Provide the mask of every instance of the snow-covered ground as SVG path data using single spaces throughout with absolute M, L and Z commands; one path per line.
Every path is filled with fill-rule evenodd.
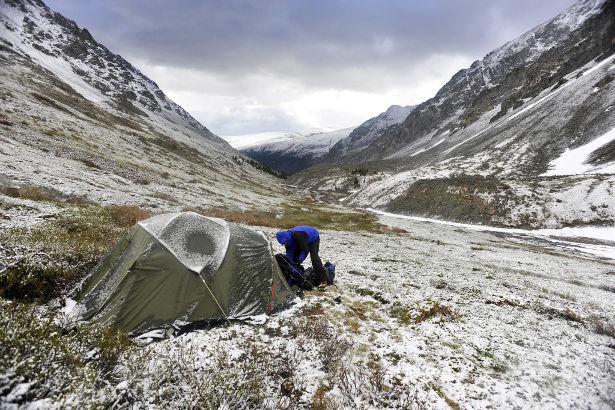
M 615 261 L 615 226 L 605 226 L 599 227 L 595 226 L 554 228 L 537 229 L 533 230 L 495 227 L 484 225 L 474 225 L 413 216 L 394 214 L 372 209 L 367 210 L 386 218 L 389 224 L 399 219 L 398 224 L 403 224 L 402 220 L 420 221 L 452 226 L 472 230 L 498 233 L 524 240 L 539 240 L 547 242 L 545 246 L 571 249 L 597 256 L 611 259 Z
M 615 163 L 606 164 L 605 166 L 593 166 L 586 163 L 591 153 L 615 140 L 615 128 L 605 134 L 580 147 L 570 150 L 565 151 L 561 156 L 552 161 L 550 165 L 552 168 L 547 171 L 543 176 L 573 175 L 587 173 L 591 173 L 610 174 L 615 173 Z
M 323 230 L 320 254 L 337 265 L 336 286 L 330 286 L 326 292 L 309 291 L 288 310 L 273 315 L 263 324 L 235 323 L 204 330 L 198 330 L 151 344 L 139 353 L 150 359 L 138 365 L 128 357 L 123 379 L 106 390 L 112 398 L 131 397 L 143 407 L 152 406 L 161 396 L 178 397 L 177 405 L 186 404 L 197 395 L 191 382 L 211 389 L 217 373 L 230 380 L 250 380 L 256 370 L 264 398 L 261 407 L 287 406 L 305 408 L 320 402 L 334 408 L 578 408 L 606 409 L 615 406 L 615 296 L 615 261 L 596 258 L 561 248 L 547 248 L 486 231 L 383 215 L 379 222 L 407 231 L 399 234 L 376 234 Z M 181 363 L 174 378 L 161 377 L 161 372 L 171 372 L 172 363 Z M 266 233 L 273 241 L 275 229 L 258 228 Z M 440 314 L 424 315 L 434 306 L 439 307 Z M 275 252 L 283 250 L 274 243 Z

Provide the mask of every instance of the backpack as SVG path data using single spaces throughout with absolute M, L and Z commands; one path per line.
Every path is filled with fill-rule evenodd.
M 295 285 L 304 290 L 310 290 L 319 285 L 321 280 L 312 267 L 305 270 L 301 264 L 296 264 L 291 261 L 283 254 L 276 254 L 275 256 L 276 260 L 282 271 L 286 280 L 291 287 Z M 329 285 L 334 282 L 335 274 L 335 265 L 328 261 L 323 265 L 330 279 Z
M 306 275 L 305 271 L 302 265 L 296 264 L 291 261 L 283 254 L 276 254 L 275 257 L 278 264 L 281 269 L 284 276 L 290 286 L 296 285 L 303 289 L 302 285 L 305 281 Z
M 327 261 L 324 265 L 324 268 L 327 270 L 331 280 L 331 285 L 334 281 L 335 275 L 335 264 L 334 266 L 331 262 Z

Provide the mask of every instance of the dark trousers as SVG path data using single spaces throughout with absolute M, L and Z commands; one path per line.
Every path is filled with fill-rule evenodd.
M 318 254 L 319 248 L 320 238 L 318 238 L 309 244 L 310 255 L 313 268 L 315 272 L 320 278 L 320 282 L 327 281 L 328 284 L 331 284 L 333 282 L 327 270 L 323 266 L 321 259 Z

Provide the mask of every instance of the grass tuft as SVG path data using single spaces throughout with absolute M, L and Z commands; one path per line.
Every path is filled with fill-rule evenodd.
M 459 319 L 462 315 L 448 307 L 450 306 L 441 305 L 437 302 L 429 308 L 419 308 L 419 314 L 414 320 L 415 323 L 419 323 L 423 321 L 427 320 L 433 317 L 440 315 L 440 318 Z

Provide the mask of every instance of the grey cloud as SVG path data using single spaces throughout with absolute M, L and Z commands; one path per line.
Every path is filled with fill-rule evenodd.
M 252 133 L 265 132 L 274 130 L 282 132 L 292 132 L 306 128 L 306 124 L 302 124 L 298 119 L 290 115 L 283 110 L 276 107 L 259 107 L 255 108 L 245 107 L 234 107 L 224 112 L 213 112 L 199 111 L 192 110 L 192 115 L 198 120 L 207 126 L 215 134 L 223 136 L 240 135 Z
M 358 89 L 369 88 L 357 67 L 370 71 L 401 72 L 435 54 L 455 53 L 480 58 L 485 53 L 509 40 L 512 32 L 518 35 L 553 16 L 571 4 L 571 0 L 553 0 L 539 3 L 534 0 L 506 1 L 483 0 L 464 2 L 453 0 L 441 1 L 321 0 L 287 1 L 283 0 L 249 1 L 148 0 L 121 2 L 113 1 L 51 0 L 50 5 L 87 26 L 98 40 L 121 53 L 127 53 L 154 64 L 192 68 L 216 73 L 240 76 L 258 71 L 296 80 L 314 87 L 346 86 Z M 354 71 L 358 80 L 348 75 Z
M 46 0 L 51 8 L 74 20 L 82 27 L 87 27 L 98 41 L 150 73 L 168 94 L 178 96 L 193 116 L 219 135 L 235 135 L 276 130 L 292 132 L 315 126 L 347 127 L 365 120 L 362 113 L 376 107 L 365 100 L 352 106 L 350 100 L 330 101 L 323 107 L 323 99 L 313 98 L 311 103 L 293 111 L 280 108 L 306 95 L 336 95 L 330 90 L 378 96 L 403 95 L 402 101 L 391 101 L 387 104 L 417 104 L 434 95 L 454 72 L 535 26 L 551 18 L 572 4 L 574 0 L 470 0 L 177 0 Z M 213 98 L 221 104 L 206 103 Z

